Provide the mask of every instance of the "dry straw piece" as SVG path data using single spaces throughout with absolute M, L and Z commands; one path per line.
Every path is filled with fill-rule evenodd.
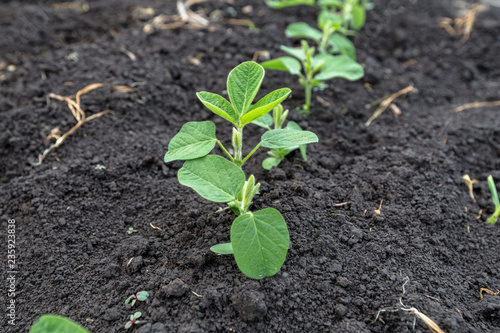
M 462 178 L 464 181 L 469 191 L 469 194 L 474 203 L 476 200 L 473 193 L 473 185 L 479 183 L 479 180 L 475 179 L 471 179 L 469 175 L 467 174 L 465 174 Z
M 41 165 L 46 156 L 54 149 L 62 145 L 66 138 L 74 132 L 85 123 L 96 118 L 100 117 L 105 114 L 110 113 L 114 114 L 114 112 L 110 110 L 106 110 L 98 113 L 91 116 L 87 117 L 80 105 L 80 99 L 81 95 L 91 92 L 93 90 L 103 87 L 103 84 L 99 83 L 95 83 L 85 87 L 77 92 L 73 100 L 73 96 L 61 96 L 53 93 L 49 94 L 48 98 L 56 99 L 66 102 L 74 117 L 77 122 L 71 129 L 62 135 L 59 135 L 59 128 L 54 128 L 46 139 L 47 140 L 52 138 L 56 139 L 56 142 L 46 149 L 45 149 L 43 153 L 38 155 L 38 162 L 30 163 L 34 166 Z
M 477 15 L 478 14 L 488 9 L 488 6 L 481 4 L 471 4 L 469 8 L 465 10 L 465 14 L 461 17 L 453 19 L 445 17 L 441 18 L 438 27 L 446 30 L 450 35 L 454 36 L 459 35 L 463 35 L 460 41 L 461 43 L 465 43 L 470 37 Z M 454 26 L 453 28 L 452 23 Z
M 416 93 L 418 91 L 414 86 L 409 86 L 395 93 L 387 95 L 374 101 L 374 102 L 365 105 L 366 110 L 367 109 L 379 104 L 378 108 L 374 112 L 365 124 L 365 126 L 370 126 L 371 123 L 376 119 L 392 104 L 395 99 L 405 94 L 412 92 Z M 392 111 L 394 112 L 396 117 L 396 113 L 399 112 L 398 117 L 401 113 L 401 109 L 397 108 L 397 112 Z
M 380 310 L 376 313 L 376 317 L 374 321 L 380 320 L 383 322 L 379 317 L 382 312 L 393 312 L 402 311 L 414 314 L 417 317 L 422 320 L 432 333 L 445 333 L 435 322 L 426 315 L 421 312 L 413 307 L 407 307 L 402 301 L 402 295 L 399 299 L 400 307 L 394 307 L 384 308 Z M 406 281 L 404 283 L 402 287 L 403 291 L 403 295 L 405 295 L 405 286 L 409 281 L 409 277 L 405 277 Z M 413 328 L 415 328 L 416 320 L 414 320 L 413 324 Z

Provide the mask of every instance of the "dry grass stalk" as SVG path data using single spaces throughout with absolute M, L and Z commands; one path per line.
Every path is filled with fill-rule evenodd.
M 75 10 L 82 12 L 86 12 L 89 10 L 90 6 L 88 2 L 86 1 L 76 1 L 72 2 L 65 2 L 55 3 L 50 6 L 55 10 L 66 10 L 70 9 Z
M 460 41 L 461 43 L 465 43 L 470 37 L 477 15 L 478 14 L 488 9 L 488 6 L 481 4 L 472 4 L 470 8 L 466 10 L 464 16 L 453 19 L 444 17 L 440 19 L 439 27 L 445 29 L 450 35 L 454 36 L 459 35 L 463 35 Z M 452 23 L 454 26 L 453 28 Z
M 369 104 L 365 105 L 366 110 L 367 109 L 379 104 L 378 108 L 375 111 L 365 124 L 365 126 L 368 126 L 384 112 L 392 103 L 395 99 L 401 96 L 410 92 L 419 92 L 414 86 L 409 86 L 395 93 L 387 95 Z
M 479 183 L 479 180 L 475 179 L 471 180 L 470 176 L 467 174 L 466 174 L 462 177 L 469 191 L 469 194 L 474 203 L 476 200 L 473 193 L 473 185 Z
M 497 289 L 497 292 L 494 292 L 486 288 L 481 288 L 480 291 L 480 299 L 484 298 L 483 297 L 482 293 L 485 292 L 491 295 L 496 296 L 500 294 L 500 290 Z
M 379 317 L 382 312 L 393 312 L 402 311 L 411 313 L 422 320 L 426 325 L 432 333 L 445 333 L 437 324 L 426 315 L 421 312 L 413 307 L 407 307 L 402 301 L 402 295 L 399 299 L 400 307 L 390 307 L 384 308 L 380 310 L 376 313 L 376 317 L 374 322 L 380 319 Z M 403 291 L 403 297 L 406 293 L 405 288 L 406 284 L 409 282 L 409 278 L 407 276 L 405 281 L 402 287 Z M 414 329 L 416 324 L 415 319 L 413 323 L 413 327 Z
M 381 213 L 382 205 L 383 201 L 382 199 L 379 205 L 379 208 L 374 210 L 374 213 L 378 215 L 382 214 Z
M 453 118 L 454 114 L 461 112 L 465 110 L 476 108 L 489 107 L 500 106 L 500 99 L 499 101 L 485 102 L 474 102 L 465 104 L 454 109 L 452 114 L 446 121 L 439 133 L 440 136 L 451 122 Z
M 189 29 L 200 29 L 208 27 L 210 23 L 208 19 L 188 9 L 193 5 L 199 3 L 206 2 L 209 0 L 188 0 L 184 2 L 177 0 L 177 7 L 178 15 L 167 15 L 161 14 L 155 17 L 144 26 L 143 31 L 148 34 L 153 33 L 155 29 L 164 30 L 169 30 L 183 27 Z
M 93 90 L 103 87 L 103 84 L 97 83 L 86 86 L 77 92 L 73 100 L 73 96 L 62 96 L 52 93 L 47 97 L 66 102 L 74 117 L 77 122 L 71 129 L 62 135 L 59 134 L 59 128 L 52 129 L 51 134 L 45 140 L 53 138 L 56 139 L 55 143 L 45 149 L 43 153 L 38 155 L 38 162 L 33 162 L 32 165 L 35 166 L 41 165 L 46 156 L 54 149 L 60 146 L 68 136 L 72 134 L 85 123 L 96 118 L 100 117 L 105 114 L 114 112 L 110 110 L 103 111 L 88 117 L 80 106 L 80 99 L 81 95 L 88 93 Z

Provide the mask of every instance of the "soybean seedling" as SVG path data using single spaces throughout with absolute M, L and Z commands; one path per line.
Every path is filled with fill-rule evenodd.
M 266 61 L 261 64 L 264 68 L 289 72 L 290 74 L 299 76 L 299 83 L 304 87 L 305 93 L 305 103 L 300 111 L 301 113 L 310 114 L 311 102 L 311 96 L 313 88 L 323 89 L 329 86 L 323 81 L 338 77 L 352 81 L 360 79 L 364 76 L 364 72 L 363 67 L 347 55 L 342 55 L 334 56 L 330 54 L 319 54 L 315 55 L 315 48 L 309 46 L 305 40 L 301 40 L 302 47 L 299 49 L 283 46 L 280 47 L 284 52 L 290 55 Z
M 141 301 L 145 301 L 149 297 L 149 293 L 146 291 L 141 291 L 133 295 L 130 296 L 126 299 L 125 304 L 131 304 L 131 307 L 133 307 L 137 300 Z
M 129 227 L 127 231 L 127 234 L 131 235 L 132 234 L 138 231 L 136 230 L 132 227 Z
M 344 35 L 356 35 L 356 32 L 362 29 L 366 21 L 366 11 L 373 9 L 373 4 L 366 0 L 318 0 L 318 3 L 321 8 L 319 16 L 319 21 L 327 21 L 338 22 L 340 26 L 338 31 Z
M 495 224 L 497 222 L 498 218 L 500 215 L 500 202 L 498 196 L 497 189 L 492 176 L 490 174 L 487 179 L 489 188 L 492 195 L 492 200 L 495 206 L 495 210 L 493 214 L 488 218 L 486 222 L 491 224 Z
M 141 322 L 137 319 L 143 314 L 140 312 L 136 312 L 132 315 L 130 315 L 130 319 L 129 320 L 125 325 L 125 329 L 127 329 L 131 327 L 131 326 L 135 324 L 139 324 Z
M 320 30 L 312 27 L 304 22 L 296 22 L 287 26 L 285 33 L 288 38 L 305 38 L 315 41 L 318 45 L 318 51 L 321 53 L 336 55 L 334 54 L 341 54 L 346 55 L 355 60 L 356 58 L 356 53 L 354 44 L 345 36 L 339 32 L 342 23 L 338 20 L 333 20 L 329 17 L 321 14 L 318 18 L 318 27 Z
M 292 147 L 270 149 L 268 153 L 269 157 L 263 160 L 262 165 L 264 169 L 269 170 L 273 167 L 279 165 L 284 160 L 285 156 L 289 154 L 296 149 L 300 149 L 301 154 L 304 161 L 307 161 L 306 148 L 306 144 L 290 146 Z M 267 114 L 252 123 L 270 130 L 274 123 L 274 129 L 281 129 L 287 117 L 289 110 L 283 110 L 283 106 L 280 104 L 273 109 L 273 115 Z M 296 123 L 290 120 L 286 125 L 285 129 L 302 131 L 302 128 Z
M 313 132 L 281 129 L 270 130 L 263 134 L 260 142 L 243 159 L 243 128 L 248 124 L 262 117 L 285 99 L 291 92 L 289 88 L 278 89 L 268 94 L 252 105 L 254 99 L 258 92 L 265 73 L 263 67 L 254 62 L 244 62 L 230 72 L 227 81 L 227 89 L 229 101 L 221 96 L 208 92 L 198 92 L 197 96 L 204 105 L 216 114 L 227 120 L 234 125 L 232 133 L 232 155 L 216 137 L 214 123 L 210 121 L 186 123 L 170 142 L 164 159 L 166 163 L 176 160 L 186 160 L 178 173 L 178 179 L 181 184 L 192 188 L 205 199 L 215 202 L 225 202 L 237 216 L 232 225 L 230 235 L 231 242 L 215 245 L 210 249 L 217 254 L 233 254 L 239 269 L 250 278 L 260 279 L 276 274 L 284 263 L 289 244 L 289 235 L 286 223 L 279 211 L 273 208 L 267 208 L 254 212 L 248 210 L 260 186 L 252 175 L 247 179 L 241 167 L 259 147 L 272 148 L 282 148 L 319 141 Z M 216 155 L 208 155 L 217 143 L 230 160 Z
M 38 319 L 30 328 L 29 333 L 56 333 L 61 332 L 84 333 L 90 333 L 89 331 L 79 324 L 68 318 L 63 316 L 49 314 L 45 314 Z

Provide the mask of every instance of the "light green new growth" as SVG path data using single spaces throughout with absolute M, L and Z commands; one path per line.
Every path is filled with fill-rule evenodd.
M 492 176 L 490 174 L 487 179 L 489 188 L 492 195 L 492 200 L 495 206 L 495 210 L 491 217 L 488 218 L 486 222 L 491 224 L 495 224 L 497 222 L 498 218 L 500 215 L 500 203 L 496 187 Z
M 90 333 L 87 329 L 75 322 L 70 319 L 63 316 L 47 314 L 40 317 L 30 328 L 29 333 L 66 333 L 70 332 L 75 333 Z
M 302 108 L 301 112 L 308 114 L 310 113 L 312 88 L 326 88 L 327 86 L 324 81 L 334 78 L 342 78 L 352 81 L 360 79 L 364 76 L 364 72 L 363 67 L 350 57 L 346 55 L 342 55 L 334 56 L 330 54 L 319 54 L 315 55 L 315 48 L 309 46 L 305 40 L 301 40 L 302 47 L 299 49 L 283 46 L 280 48 L 290 56 L 281 57 L 264 62 L 260 65 L 267 69 L 286 71 L 293 75 L 298 75 L 300 84 L 305 88 L 305 103 Z
M 228 101 L 224 97 L 208 92 L 198 92 L 197 96 L 204 105 L 213 112 L 233 124 L 232 137 L 232 153 L 216 138 L 215 124 L 210 121 L 186 123 L 171 140 L 168 151 L 165 155 L 165 163 L 177 160 L 187 160 L 178 173 L 179 182 L 184 185 L 190 187 L 207 200 L 218 202 L 226 202 L 231 210 L 239 216 L 233 223 L 231 230 L 231 243 L 225 243 L 212 246 L 211 250 L 220 254 L 234 254 L 237 265 L 243 273 L 252 278 L 259 279 L 276 274 L 283 264 L 289 246 L 289 236 L 285 221 L 277 209 L 267 208 L 253 213 L 249 209 L 260 186 L 252 175 L 247 179 L 241 167 L 257 150 L 260 146 L 275 149 L 299 146 L 319 141 L 314 133 L 295 128 L 286 130 L 280 129 L 269 130 L 261 137 L 261 141 L 244 157 L 243 146 L 243 128 L 248 124 L 254 122 L 258 123 L 290 94 L 290 89 L 284 88 L 273 91 L 252 104 L 264 77 L 264 68 L 255 62 L 244 62 L 230 72 L 227 82 Z M 208 155 L 217 144 L 230 160 L 216 155 Z
M 284 159 L 286 155 L 299 148 L 304 161 L 307 161 L 306 150 L 306 144 L 297 144 L 297 141 L 293 144 L 287 147 L 281 147 L 275 148 L 271 146 L 272 142 L 269 141 L 270 135 L 266 136 L 267 141 L 266 146 L 271 149 L 268 153 L 269 157 L 265 159 L 262 163 L 263 168 L 268 170 L 275 166 L 279 165 Z M 271 131 L 271 127 L 274 123 L 274 128 L 281 130 L 284 123 L 289 112 L 289 110 L 284 111 L 282 105 L 280 104 L 273 109 L 273 116 L 267 115 L 252 123 L 267 129 Z M 304 132 L 298 124 L 292 121 L 289 121 L 284 130 L 293 131 L 290 133 L 295 133 Z M 276 138 L 275 134 L 270 136 Z M 311 134 L 305 134 L 306 137 Z M 279 131 L 274 133 L 280 133 Z

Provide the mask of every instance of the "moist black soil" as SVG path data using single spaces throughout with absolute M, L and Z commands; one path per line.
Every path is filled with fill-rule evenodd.
M 494 208 L 485 178 L 491 173 L 500 185 L 500 119 L 497 106 L 466 110 L 452 116 L 452 109 L 468 102 L 500 100 L 500 9 L 492 7 L 479 15 L 468 42 L 438 27 L 440 17 L 460 17 L 458 4 L 451 0 L 377 1 L 364 29 L 355 39 L 358 61 L 365 66 L 366 76 L 357 82 L 332 80 L 328 89 L 314 93 L 311 116 L 303 116 L 293 110 L 303 102 L 304 94 L 296 79 L 284 73 L 267 71 L 261 93 L 287 86 L 294 95 L 284 103 L 293 121 L 318 134 L 320 142 L 309 146 L 307 163 L 295 152 L 278 167 L 266 172 L 259 165 L 266 155 L 263 149 L 243 169 L 263 184 L 253 209 L 275 207 L 286 217 L 292 241 L 285 264 L 275 277 L 253 281 L 241 274 L 231 256 L 215 256 L 208 247 L 229 240 L 229 228 L 235 216 L 180 185 L 175 177 L 182 162 L 162 162 L 170 140 L 185 122 L 211 120 L 217 124 L 219 138 L 229 145 L 231 128 L 201 105 L 194 94 L 200 90 L 223 93 L 228 72 L 240 63 L 251 59 L 256 51 L 268 50 L 273 58 L 282 55 L 278 45 L 299 45 L 283 36 L 286 25 L 300 20 L 315 25 L 316 9 L 300 7 L 274 11 L 261 2 L 215 1 L 193 5 L 192 9 L 214 19 L 209 29 L 157 29 L 148 35 L 142 30 L 151 18 L 137 9 L 151 7 L 156 14 L 176 15 L 175 1 L 135 0 L 90 1 L 88 10 L 54 7 L 55 1 L 4 2 L 0 8 L 0 137 L 1 235 L 7 235 L 7 220 L 16 220 L 16 327 L 8 324 L 4 305 L 1 320 L 3 332 L 24 332 L 45 312 L 70 317 L 93 332 L 122 332 L 129 315 L 141 310 L 143 322 L 129 331 L 142 332 L 430 332 L 423 322 L 410 311 L 380 311 L 413 306 L 447 332 L 498 332 L 500 328 L 500 296 L 485 294 L 480 300 L 480 289 L 500 290 L 500 226 L 484 223 Z M 87 122 L 35 168 L 30 165 L 50 143 L 44 140 L 56 126 L 64 133 L 76 123 L 65 102 L 46 98 L 51 93 L 67 96 L 94 82 L 105 86 L 81 97 L 87 116 L 109 109 L 115 112 Z M 373 112 L 364 105 L 412 84 L 419 90 L 395 101 L 402 114 L 396 118 L 389 109 L 368 128 L 364 124 Z M 127 296 L 144 289 L 152 295 L 132 308 L 124 304 Z M 247 147 L 253 147 L 263 130 L 254 126 L 246 131 Z M 462 180 L 464 173 L 481 182 L 474 186 L 475 203 Z M 252 20 L 258 31 L 249 28 L 229 19 Z M 115 85 L 133 86 L 133 92 L 116 92 Z M 3 236 L 2 254 L 6 273 L 7 241 Z M 2 289 L 2 305 L 9 301 L 6 289 Z M 127 235 L 129 226 L 138 231 Z

